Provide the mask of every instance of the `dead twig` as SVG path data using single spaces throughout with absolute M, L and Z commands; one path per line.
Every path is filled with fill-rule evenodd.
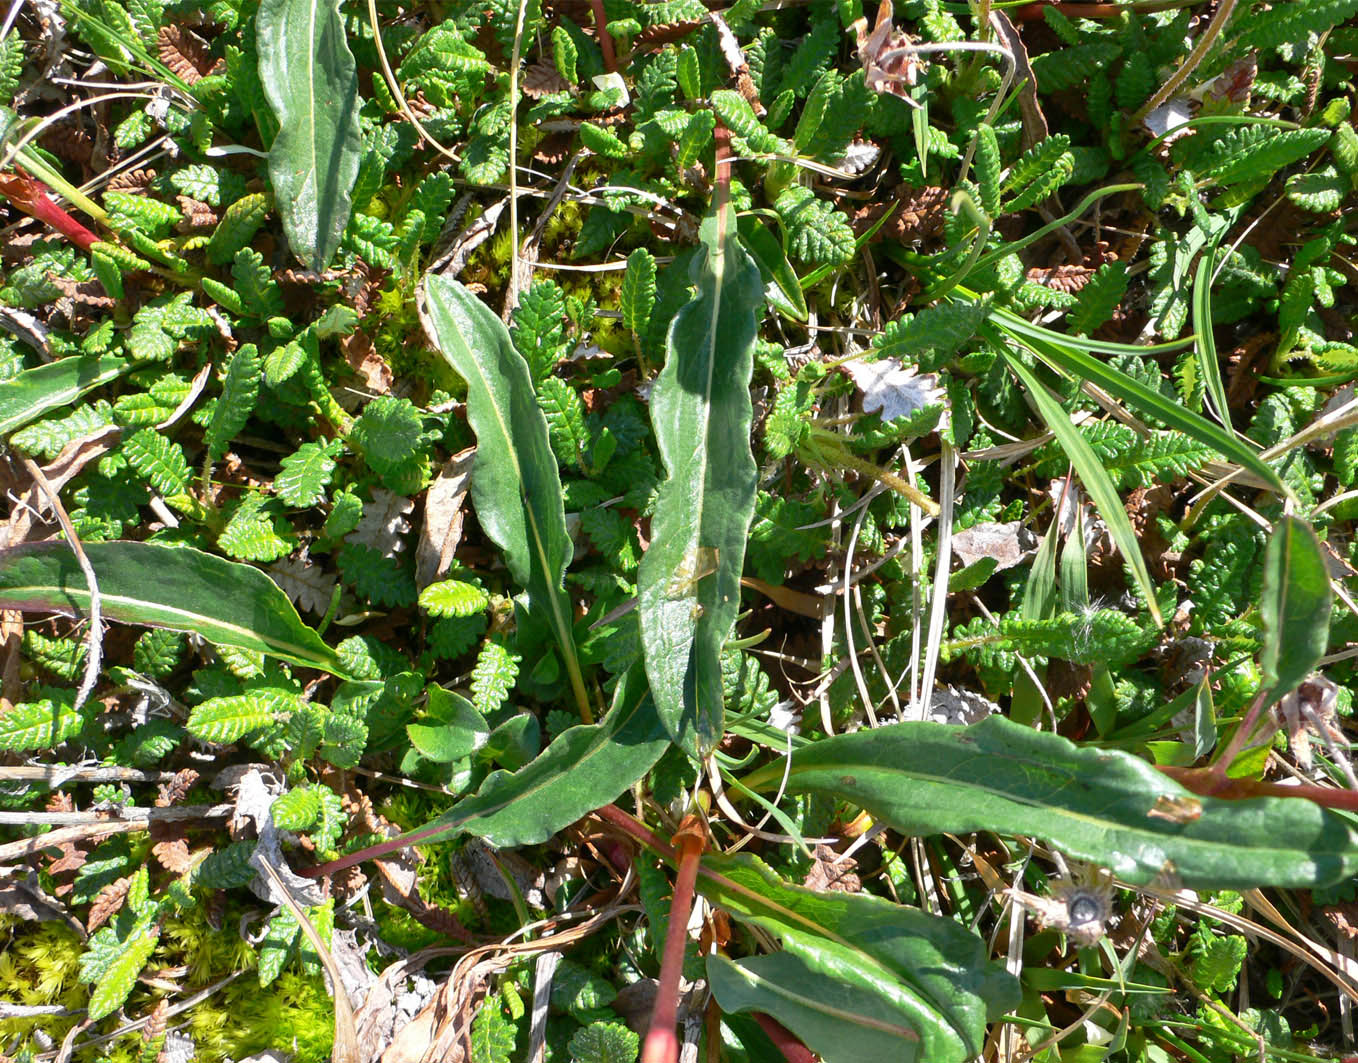
M 46 496 L 78 561 L 87 583 L 90 600 L 89 604 L 87 650 L 84 672 L 74 700 L 73 709 L 78 712 L 88 699 L 98 679 L 102 657 L 101 601 L 96 576 L 72 523 L 60 499 L 58 490 L 50 483 L 43 471 L 30 457 L 23 456 L 21 460 L 26 470 Z

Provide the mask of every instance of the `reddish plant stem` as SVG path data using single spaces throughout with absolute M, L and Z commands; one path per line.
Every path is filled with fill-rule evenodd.
M 795 1035 L 775 1019 L 763 1013 L 754 1012 L 752 1017 L 770 1038 L 789 1063 L 815 1063 L 816 1057 Z
M 614 42 L 607 28 L 607 17 L 605 12 L 603 0 L 590 0 L 596 25 L 596 30 L 606 71 L 611 74 L 618 71 Z
M 676 1063 L 678 1056 L 678 1042 L 676 1030 L 680 980 L 687 937 L 687 927 L 694 897 L 699 864 L 706 840 L 701 819 L 695 816 L 687 816 L 673 839 L 679 854 L 678 872 L 671 905 L 658 988 L 649 1028 L 641 1053 L 641 1063 Z
M 308 878 L 318 878 L 341 871 L 370 859 L 375 859 L 420 843 L 452 829 L 447 825 L 438 825 L 426 828 L 355 852 L 326 863 L 300 869 L 295 873 Z
M 714 129 L 715 152 L 714 209 L 719 217 L 723 217 L 729 197 L 731 170 L 730 132 L 719 120 Z
M 16 208 L 55 230 L 82 250 L 87 252 L 100 238 L 64 210 L 48 195 L 44 185 L 34 179 L 22 174 L 0 174 L 0 190 Z
M 1054 3 L 1050 0 L 1028 4 L 1012 10 L 1009 15 L 1017 22 L 1039 21 L 1044 19 L 1043 9 L 1054 5 L 1061 13 L 1070 17 L 1095 19 L 1106 18 L 1116 18 L 1130 10 L 1147 13 L 1190 6 L 1197 0 L 1154 0 L 1147 2 L 1128 4 L 1100 3 Z
M 595 811 L 594 815 L 601 820 L 618 828 L 671 862 L 676 862 L 677 854 L 674 848 L 652 832 L 634 817 L 624 812 L 615 805 L 609 804 Z
M 1191 791 L 1203 796 L 1234 800 L 1262 797 L 1304 798 L 1323 807 L 1358 812 L 1358 792 L 1339 788 L 1308 785 L 1291 785 L 1248 779 L 1233 779 L 1218 773 L 1216 768 L 1189 769 L 1160 765 L 1159 770 Z

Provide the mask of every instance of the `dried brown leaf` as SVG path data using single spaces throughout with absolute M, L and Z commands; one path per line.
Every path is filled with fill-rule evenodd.
M 88 164 L 92 158 L 94 146 L 93 137 L 86 131 L 72 124 L 63 123 L 49 128 L 39 137 L 39 141 L 45 149 L 64 160 L 81 165 Z
M 218 224 L 219 214 L 209 205 L 186 195 L 177 195 L 176 200 L 183 216 L 182 220 L 176 223 L 176 230 L 181 233 L 187 233 L 200 229 L 213 228 Z
M 533 98 L 540 98 L 544 96 L 567 91 L 572 87 L 559 73 L 551 62 L 541 60 L 525 68 L 521 85 L 524 94 Z
M 471 469 L 475 454 L 474 446 L 451 457 L 430 486 L 425 497 L 424 517 L 416 552 L 416 581 L 420 589 L 443 577 L 449 569 L 461 539 L 465 497 L 470 484 Z
M 1027 272 L 1027 280 L 1067 294 L 1075 294 L 1087 284 L 1094 271 L 1086 266 L 1075 264 L 1065 264 L 1050 268 L 1032 267 Z
M 323 615 L 328 610 L 338 578 L 325 572 L 321 566 L 304 557 L 283 559 L 270 567 L 268 571 L 272 579 L 301 609 Z
M 212 57 L 210 44 L 185 26 L 170 24 L 160 28 L 158 35 L 158 57 L 177 75 L 191 86 L 213 71 L 219 61 Z
M 199 773 L 190 767 L 179 771 L 167 782 L 160 785 L 159 794 L 155 802 L 156 807 L 168 807 L 181 801 L 188 793 L 199 778 Z
M 370 337 L 360 329 L 338 340 L 348 366 L 361 378 L 365 387 L 371 392 L 378 395 L 390 395 L 394 381 L 394 376 L 389 366 L 376 349 Z
M 134 194 L 145 194 L 157 175 L 157 170 L 146 168 L 139 168 L 118 173 L 110 178 L 106 187 L 107 191 L 113 191 Z
M 655 48 L 684 39 L 703 24 L 701 19 L 690 19 L 648 26 L 639 33 L 635 39 L 637 44 Z
M 809 890 L 854 893 L 862 892 L 861 878 L 854 872 L 858 862 L 852 858 L 843 858 L 827 845 L 821 844 L 816 846 L 813 853 L 815 860 L 808 872 L 803 883 Z
M 383 486 L 373 487 L 371 503 L 364 507 L 363 515 L 356 529 L 345 537 L 347 542 L 369 546 L 387 557 L 393 557 L 405 548 L 404 536 L 410 531 L 411 525 L 407 518 L 414 508 L 414 503 L 411 499 L 398 495 Z
M 873 29 L 869 33 L 865 18 L 857 19 L 853 26 L 857 37 L 857 50 L 865 71 L 867 87 L 871 90 L 909 100 L 913 88 L 918 82 L 924 66 L 914 49 L 914 42 L 910 35 L 895 28 L 893 24 L 894 13 L 893 0 L 881 0 Z
M 172 874 L 183 875 L 193 868 L 194 862 L 186 840 L 183 836 L 154 843 L 151 851 L 161 865 Z M 151 833 L 155 834 L 154 825 Z
M 92 902 L 87 919 L 87 932 L 92 934 L 111 919 L 122 908 L 132 882 L 132 876 L 124 876 L 108 884 L 101 889 Z

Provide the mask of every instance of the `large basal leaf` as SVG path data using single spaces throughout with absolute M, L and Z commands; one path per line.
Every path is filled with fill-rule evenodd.
M 95 571 L 104 618 L 126 623 L 196 633 L 213 644 L 261 652 L 301 665 L 344 675 L 337 657 L 314 630 L 303 623 L 285 593 L 258 569 L 189 548 L 137 542 L 88 543 L 83 547 Z M 58 613 L 69 616 L 88 616 L 89 594 L 86 580 L 71 549 L 61 542 L 21 545 L 0 552 L 0 608 Z
M 651 542 L 639 566 L 638 605 L 646 667 L 662 720 L 678 743 L 691 754 L 709 752 L 723 736 L 723 709 L 720 652 L 733 626 L 739 604 L 739 583 L 756 494 L 756 468 L 750 445 L 752 353 L 764 292 L 758 269 L 738 243 L 733 212 L 729 208 L 704 220 L 700 234 L 705 251 L 694 259 L 692 278 L 697 292 L 675 317 L 667 333 L 667 361 L 650 395 L 651 418 L 668 477 L 659 490 L 651 526 Z
M 503 551 L 509 572 L 523 589 L 524 621 L 549 627 L 561 649 L 579 705 L 588 705 L 573 638 L 571 605 L 563 589 L 564 574 L 574 548 L 566 528 L 563 497 L 558 467 L 550 446 L 547 422 L 538 405 L 527 364 L 514 347 L 507 328 L 489 308 L 458 282 L 432 274 L 425 280 L 426 328 L 433 343 L 467 384 L 467 417 L 478 443 L 471 481 L 471 492 L 479 520 L 486 533 Z
M 1260 610 L 1265 630 L 1261 661 L 1263 682 L 1270 704 L 1297 687 L 1317 665 L 1327 648 L 1332 602 L 1329 574 L 1319 542 L 1309 525 L 1294 517 L 1285 517 L 1277 523 L 1265 549 Z
M 362 154 L 357 73 L 354 58 L 348 46 L 337 0 L 262 0 L 257 19 L 257 44 L 260 78 L 280 128 L 269 151 L 269 169 L 276 202 L 293 252 L 312 270 L 325 269 L 337 251 L 352 210 L 351 195 Z
M 0 437 L 4 437 L 52 410 L 69 404 L 83 394 L 118 377 L 132 368 L 134 363 L 115 356 L 81 356 L 65 358 L 22 372 L 0 384 Z
M 505 848 L 540 843 L 592 811 L 615 800 L 653 766 L 670 743 L 660 722 L 640 668 L 635 668 L 620 682 L 612 709 L 599 724 L 573 726 L 561 734 L 534 760 L 516 772 L 498 771 L 488 777 L 475 795 L 464 799 L 443 815 L 405 836 L 407 844 L 425 843 L 469 833 L 485 838 L 496 846 Z
M 1010 355 L 1003 341 L 992 335 L 992 340 L 1002 352 L 1007 363 L 1033 399 L 1040 415 L 1064 450 L 1100 515 L 1108 526 L 1110 535 L 1127 562 L 1156 624 L 1163 625 L 1155 590 L 1133 528 L 1115 484 L 1090 445 L 1071 422 L 1064 409 L 1047 391 L 1032 371 L 1018 358 Z
M 967 728 L 928 723 L 904 723 L 827 738 L 795 751 L 786 788 L 793 792 L 817 792 L 850 801 L 901 832 L 914 835 L 984 831 L 1041 838 L 1071 857 L 1103 865 L 1127 881 L 1203 888 L 1310 887 L 1335 883 L 1358 872 L 1358 837 L 1340 816 L 1303 799 L 1259 798 L 1238 801 L 1197 797 L 1141 760 L 1124 752 L 1077 746 L 1059 735 L 1030 730 L 997 715 Z M 776 789 L 784 767 L 779 762 L 745 780 L 756 789 Z
M 709 856 L 703 862 L 697 886 L 712 903 L 778 937 L 783 953 L 732 962 L 716 956 L 708 958 L 708 975 L 719 1004 L 727 1011 L 754 1010 L 772 1014 L 829 1063 L 881 1059 L 957 1063 L 981 1054 L 988 1020 L 1018 1005 L 1016 980 L 989 962 L 984 942 L 957 923 L 866 894 L 822 893 L 786 883 L 756 858 Z

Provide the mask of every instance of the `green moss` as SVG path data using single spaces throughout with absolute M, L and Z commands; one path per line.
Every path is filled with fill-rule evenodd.
M 83 946 L 75 931 L 61 923 L 22 921 L 11 916 L 0 916 L 0 984 L 4 985 L 7 999 L 25 1005 L 58 1005 L 70 1009 L 82 1009 L 87 1001 L 87 989 L 78 982 L 78 962 Z M 79 1014 L 67 1017 L 44 1016 L 0 1021 L 0 1043 L 7 1043 L 17 1037 L 21 1046 L 39 1050 L 39 1046 L 30 1040 L 37 1029 L 59 1041 L 79 1018 Z

